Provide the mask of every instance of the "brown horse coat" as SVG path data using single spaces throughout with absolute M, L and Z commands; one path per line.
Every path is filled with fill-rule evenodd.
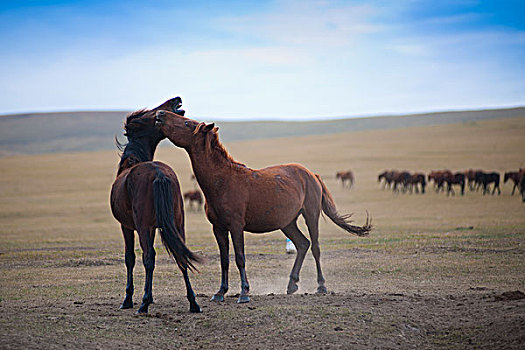
M 320 177 L 299 164 L 278 165 L 256 170 L 234 161 L 219 141 L 217 130 L 212 123 L 208 125 L 168 112 L 158 111 L 157 120 L 163 133 L 174 144 L 185 149 L 189 155 L 195 176 L 205 196 L 207 217 L 212 224 L 221 255 L 221 287 L 211 300 L 223 301 L 228 288 L 229 244 L 228 231 L 231 235 L 235 251 L 236 262 L 241 278 L 241 292 L 238 302 L 249 302 L 249 286 L 245 270 L 244 241 L 244 231 L 260 233 L 281 229 L 286 236 L 291 239 L 297 249 L 296 259 L 290 277 L 287 292 L 292 293 L 298 289 L 299 273 L 310 242 L 299 229 L 296 222 L 299 216 L 303 215 L 307 224 L 312 242 L 312 251 L 317 268 L 318 293 L 326 293 L 325 281 L 321 269 L 318 236 L 318 221 L 321 210 L 336 224 L 348 232 L 361 236 L 367 235 L 371 229 L 368 222 L 362 227 L 349 224 L 348 215 L 339 215 L 332 197 Z
M 354 182 L 354 176 L 353 172 L 349 170 L 350 171 L 340 171 L 336 173 L 336 179 L 340 179 L 342 183 L 342 186 L 345 187 L 345 183 L 348 182 L 348 187 L 351 188 Z
M 137 313 L 147 313 L 149 305 L 153 302 L 152 291 L 152 281 L 156 254 L 153 246 L 156 228 L 159 228 L 162 241 L 168 252 L 177 262 L 184 276 L 191 312 L 201 312 L 200 308 L 196 301 L 188 276 L 188 267 L 192 267 L 192 261 L 200 261 L 185 245 L 184 214 L 178 179 L 172 169 L 164 163 L 151 161 L 157 146 L 164 137 L 155 126 L 152 116 L 158 109 L 168 109 L 183 113 L 177 109 L 180 105 L 180 97 L 170 100 L 153 110 L 141 110 L 127 116 L 125 127 L 128 144 L 124 146 L 117 142 L 119 148 L 123 151 L 116 178 L 112 186 L 110 198 L 111 209 L 114 216 L 120 223 L 125 243 L 125 261 L 127 272 L 126 296 L 121 306 L 122 309 L 132 308 L 134 291 L 133 278 L 133 270 L 135 263 L 134 230 L 138 233 L 146 275 L 143 300 Z
M 201 192 L 198 190 L 190 190 L 186 192 L 185 192 L 183 196 L 185 201 L 187 201 L 189 206 L 191 207 L 195 201 L 198 209 L 201 205 L 202 205 L 203 201 Z

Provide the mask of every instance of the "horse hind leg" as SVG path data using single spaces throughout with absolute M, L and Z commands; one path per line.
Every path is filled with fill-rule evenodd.
M 134 293 L 133 274 L 133 270 L 135 265 L 136 258 L 134 250 L 134 231 L 126 228 L 122 226 L 122 230 L 124 238 L 125 244 L 125 263 L 127 271 L 127 275 L 126 296 L 123 302 L 120 307 L 120 309 L 126 309 L 133 308 L 133 302 L 132 298 Z
M 494 195 L 494 194 L 497 188 L 498 191 L 498 195 L 501 195 L 501 191 L 499 186 L 499 182 L 495 182 L 495 184 L 492 195 Z
M 190 312 L 194 313 L 198 313 L 202 312 L 202 310 L 196 301 L 195 294 L 192 288 L 189 278 L 188 273 L 188 268 L 184 266 L 181 270 L 183 274 L 186 287 L 187 294 L 187 298 L 190 304 Z
M 156 253 L 153 244 L 155 231 L 154 227 L 149 229 L 145 229 L 139 230 L 139 238 L 141 247 L 143 251 L 142 257 L 146 276 L 145 281 L 144 294 L 141 306 L 137 312 L 138 314 L 143 313 L 147 313 L 149 305 L 153 302 L 152 291 L 152 287 L 153 273 L 155 266 L 155 257 Z
M 299 282 L 299 276 L 302 265 L 307 251 L 310 245 L 309 241 L 299 229 L 297 225 L 296 219 L 289 224 L 285 227 L 281 229 L 284 234 L 292 241 L 296 248 L 297 252 L 293 267 L 291 271 L 290 276 L 289 282 L 287 288 L 287 294 L 291 294 L 295 293 L 298 289 L 297 283 Z
M 325 285 L 325 279 L 322 272 L 320 260 L 319 232 L 318 224 L 319 218 L 319 214 L 306 214 L 305 219 L 309 232 L 311 240 L 311 250 L 316 264 L 318 288 L 316 293 L 321 294 L 327 294 L 327 289 Z

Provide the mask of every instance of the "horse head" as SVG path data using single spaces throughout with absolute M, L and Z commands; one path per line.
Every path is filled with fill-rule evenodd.
M 152 110 L 144 109 L 136 111 L 127 115 L 124 125 L 125 132 L 124 134 L 127 138 L 129 142 L 126 144 L 121 144 L 115 136 L 116 145 L 122 152 L 118 173 L 138 163 L 152 160 L 157 146 L 165 137 L 156 126 L 155 113 L 159 110 L 165 110 L 172 111 L 180 115 L 184 115 L 184 110 L 180 109 L 182 102 L 181 97 L 176 97 L 166 101 Z
M 126 121 L 124 127 L 126 132 L 125 135 L 129 138 L 149 137 L 155 141 L 159 141 L 166 137 L 156 128 L 155 113 L 159 110 L 165 110 L 173 112 L 183 116 L 186 112 L 181 109 L 182 101 L 180 97 L 176 97 L 166 101 L 157 107 L 149 110 L 148 109 L 144 109 L 131 113 L 126 117 Z
M 195 144 L 200 144 L 200 139 L 204 139 L 210 136 L 216 135 L 218 129 L 214 123 L 207 124 L 203 122 L 199 122 L 168 111 L 160 110 L 155 113 L 155 123 L 159 131 L 173 143 L 178 147 L 187 148 Z

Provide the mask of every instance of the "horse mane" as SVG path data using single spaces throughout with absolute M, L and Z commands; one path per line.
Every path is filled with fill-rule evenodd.
M 149 157 L 148 152 L 138 138 L 147 134 L 148 133 L 141 129 L 145 122 L 136 119 L 141 117 L 150 110 L 147 109 L 142 109 L 131 113 L 126 116 L 126 120 L 124 126 L 125 133 L 124 134 L 128 139 L 128 143 L 121 143 L 115 135 L 115 142 L 116 146 L 120 152 L 121 159 L 119 165 L 119 169 L 140 162 L 148 161 Z M 126 162 L 129 158 L 133 158 L 131 162 Z
M 218 127 L 214 127 L 213 129 L 205 133 L 205 151 L 206 155 L 217 161 L 224 161 L 233 169 L 248 168 L 246 165 L 235 160 L 233 158 L 227 151 L 223 144 L 220 142 L 218 132 Z M 206 126 L 204 123 L 199 123 L 195 129 L 194 134 L 197 134 L 202 128 Z
M 147 109 L 142 109 L 131 113 L 126 116 L 126 120 L 124 124 L 125 133 L 124 135 L 128 137 L 137 137 L 144 136 L 142 125 L 143 127 L 146 123 L 138 118 L 143 117 L 149 110 Z

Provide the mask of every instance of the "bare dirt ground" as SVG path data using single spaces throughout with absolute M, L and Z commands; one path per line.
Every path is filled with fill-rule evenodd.
M 221 304 L 208 302 L 210 295 L 199 294 L 198 299 L 203 308 L 203 314 L 189 314 L 186 299 L 181 296 L 159 295 L 148 316 L 135 316 L 132 310 L 117 310 L 120 297 L 43 300 L 30 302 L 14 302 L 2 306 L 4 328 L 0 340 L 3 348 L 149 348 L 217 348 L 234 349 L 239 348 L 262 349 L 350 349 L 391 348 L 414 349 L 431 348 L 522 349 L 525 341 L 525 299 L 511 300 L 524 297 L 520 294 L 497 300 L 502 295 L 482 287 L 475 287 L 458 296 L 439 290 L 433 295 L 393 293 L 354 293 L 319 295 L 306 293 L 290 296 L 279 294 L 255 295 L 250 304 L 238 305 L 234 295 Z
M 506 183 L 501 196 L 484 196 L 478 192 L 467 192 L 465 196 L 447 196 L 430 191 L 424 195 L 395 194 L 381 189 L 376 180 L 378 172 L 387 168 L 418 170 L 480 168 L 501 172 L 525 166 L 522 149 L 525 117 L 504 120 L 442 126 L 245 142 L 226 145 L 235 158 L 253 167 L 289 162 L 300 162 L 323 176 L 341 212 L 355 212 L 356 223 L 363 223 L 368 209 L 374 221 L 375 231 L 366 239 L 347 235 L 330 222 L 320 221 L 322 261 L 329 294 L 316 295 L 314 258 L 307 254 L 296 295 L 283 295 L 294 257 L 284 253 L 284 237 L 279 231 L 263 235 L 246 234 L 247 270 L 253 301 L 238 306 L 235 295 L 240 287 L 235 263 L 230 264 L 230 293 L 223 304 L 208 301 L 219 286 L 220 272 L 217 248 L 202 210 L 186 210 L 188 246 L 208 259 L 191 277 L 203 314 L 190 314 L 181 274 L 157 241 L 158 253 L 153 285 L 154 302 L 147 316 L 135 316 L 135 310 L 118 310 L 126 288 L 122 233 L 109 211 L 108 195 L 117 165 L 116 152 L 81 153 L 1 158 L 0 168 L 0 349 L 105 349 L 109 348 L 226 349 L 394 349 L 522 349 L 525 342 L 525 204 L 510 194 L 512 187 Z M 171 148 L 159 150 L 159 158 L 175 168 L 184 190 L 193 188 L 186 154 Z M 344 189 L 335 180 L 335 170 L 354 169 L 356 184 L 352 190 Z M 135 304 L 141 301 L 144 276 L 138 244 L 135 274 Z

